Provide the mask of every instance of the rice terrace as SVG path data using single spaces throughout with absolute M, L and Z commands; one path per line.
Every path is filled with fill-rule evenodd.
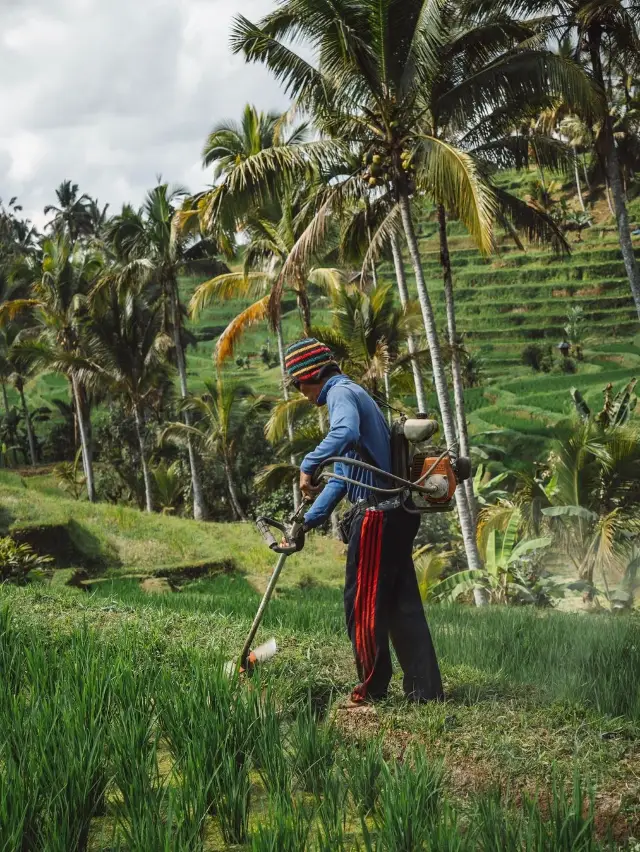
M 640 14 L 628 0 L 273 0 L 100 4 L 95 0 L 26 0 L 0 9 L 0 84 L 11 118 L 0 139 L 0 852 L 604 852 L 640 850 Z

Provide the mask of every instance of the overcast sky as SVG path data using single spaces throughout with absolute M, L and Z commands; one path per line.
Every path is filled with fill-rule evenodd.
M 42 207 L 55 201 L 54 190 L 67 177 L 116 212 L 125 200 L 138 204 L 159 173 L 166 181 L 184 183 L 193 191 L 210 181 L 200 167 L 200 154 L 208 131 L 221 119 L 238 118 L 246 101 L 266 110 L 286 107 L 286 99 L 267 71 L 232 55 L 229 46 L 230 21 L 238 11 L 254 21 L 274 7 L 274 0 L 0 0 L 0 197 L 6 201 L 16 194 L 30 217 L 41 226 L 43 222 Z

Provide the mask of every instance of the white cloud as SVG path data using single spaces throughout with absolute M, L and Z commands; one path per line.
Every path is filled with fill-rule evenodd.
M 232 17 L 239 12 L 255 21 L 273 7 L 273 0 L 37 0 L 0 0 L 0 102 L 4 106 L 0 133 L 0 198 L 16 195 L 35 222 L 42 223 L 42 207 L 53 200 L 55 186 L 68 177 L 115 210 L 126 200 L 138 204 L 159 173 L 167 180 L 186 184 L 195 190 L 209 181 L 200 166 L 200 153 L 209 129 L 219 120 L 238 117 L 247 100 L 262 109 L 285 108 L 287 99 L 265 69 L 247 64 L 228 48 Z

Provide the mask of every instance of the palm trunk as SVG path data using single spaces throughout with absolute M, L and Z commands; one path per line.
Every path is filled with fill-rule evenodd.
M 134 414 L 137 438 L 138 438 L 141 460 L 145 493 L 146 512 L 153 513 L 152 482 L 146 457 L 143 436 L 143 424 L 141 415 L 137 404 L 134 408 Z
M 5 410 L 5 415 L 7 418 L 7 428 L 12 444 L 12 453 L 14 465 L 18 466 L 18 459 L 16 450 L 16 446 L 18 442 L 15 428 L 11 428 L 9 418 L 8 420 L 9 410 L 9 404 L 5 382 L 3 378 L 2 383 L 2 391 Z
M 181 396 L 184 401 L 188 396 L 187 376 L 185 355 L 180 332 L 180 313 L 178 297 L 173 284 L 170 295 L 171 301 L 172 317 L 177 366 L 179 376 Z M 187 442 L 193 499 L 193 506 L 194 520 L 206 520 L 208 514 L 198 466 L 198 461 L 192 436 L 187 434 Z M 185 410 L 182 416 L 187 427 L 191 426 L 191 413 Z
M 370 247 L 372 240 L 372 233 L 370 223 L 370 210 L 368 200 L 365 200 L 365 219 L 368 243 Z M 378 278 L 375 260 L 372 259 L 371 263 L 372 283 L 374 289 L 377 289 L 378 285 Z M 364 281 L 362 285 L 364 290 Z
M 578 157 L 577 152 L 575 146 L 573 146 L 573 153 L 574 171 L 576 187 L 580 205 L 582 210 L 586 212 L 586 209 L 583 197 L 581 188 L 579 171 L 578 162 Z
M 413 334 L 407 334 L 407 344 L 409 352 L 412 357 L 411 362 L 418 408 L 419 413 L 428 413 L 426 394 L 423 379 L 418 361 L 415 355 L 417 348 Z M 398 291 L 402 308 L 406 309 L 409 299 L 403 260 L 398 235 L 394 235 L 391 240 L 391 246 L 393 257 Z
M 607 105 L 604 121 L 604 149 L 605 165 L 613 200 L 621 250 L 629 282 L 637 313 L 640 320 L 640 271 L 635 255 L 631 236 L 628 216 L 620 174 L 620 170 L 614 136 L 612 119 Z M 601 31 L 599 27 L 593 27 L 589 32 L 589 44 L 593 71 L 595 82 L 605 91 L 601 55 Z
M 453 385 L 455 409 L 460 455 L 469 457 L 470 453 L 464 398 L 464 390 L 456 324 L 452 273 L 446 226 L 446 212 L 443 206 L 439 204 L 438 211 L 440 246 L 440 259 L 443 273 L 448 332 L 451 352 L 451 368 Z M 477 511 L 472 479 L 467 479 L 464 484 L 466 494 L 472 519 L 475 523 Z
M 297 302 L 305 336 L 310 337 L 311 335 L 311 307 L 310 302 L 304 283 L 299 283 L 297 291 Z
M 428 344 L 430 350 L 434 380 L 447 446 L 453 446 L 455 442 L 455 432 L 444 368 L 437 333 L 436 323 L 423 272 L 418 245 L 412 218 L 408 194 L 404 188 L 399 193 L 399 200 L 404 230 L 413 266 Z M 482 566 L 475 537 L 475 528 L 464 489 L 459 487 L 456 491 L 456 500 L 465 550 L 470 570 L 481 570 Z M 486 602 L 478 589 L 474 591 L 476 604 L 481 605 Z
M 26 428 L 31 461 L 31 465 L 35 467 L 37 463 L 37 457 L 35 444 L 35 440 L 29 412 L 24 393 L 22 379 L 21 379 L 15 384 L 19 392 Z
M 386 369 L 384 373 L 384 378 L 385 398 L 388 406 L 391 402 L 391 398 L 390 383 L 389 374 Z M 391 426 L 392 421 L 391 416 L 391 411 L 388 407 L 386 413 L 389 426 Z
M 78 382 L 78 388 L 79 402 L 81 410 L 81 417 L 83 418 L 86 435 L 86 452 L 87 464 L 93 473 L 93 443 L 92 436 L 91 407 L 87 395 L 86 390 L 82 384 Z
M 587 166 L 585 157 L 583 153 L 582 158 L 582 164 L 586 187 L 588 192 L 591 192 L 591 187 L 589 179 Z
M 341 539 L 339 524 L 339 519 L 337 511 L 333 511 L 330 517 L 331 527 L 331 534 L 334 539 L 339 540 Z
M 96 499 L 96 495 L 93 472 L 92 455 L 90 449 L 90 443 L 84 415 L 81 397 L 79 390 L 77 378 L 72 374 L 72 387 L 81 445 L 84 470 L 86 482 L 88 500 L 93 503 Z
M 637 313 L 640 320 L 640 269 L 638 265 L 630 232 L 629 220 L 620 177 L 619 164 L 614 142 L 608 159 L 609 169 L 609 177 L 613 198 L 621 250 L 629 282 Z
M 15 422 L 12 427 L 11 422 L 8 417 L 9 411 L 9 406 L 6 388 L 4 381 L 3 380 L 2 386 L 5 409 L 7 417 L 7 427 L 12 446 L 12 454 L 14 466 L 18 466 L 19 462 L 17 453 L 18 437 Z
M 247 522 L 247 518 L 243 511 L 238 498 L 237 491 L 233 475 L 231 463 L 226 453 L 224 455 L 224 463 L 225 475 L 227 479 L 227 486 L 233 511 L 239 521 Z
M 536 145 L 532 141 L 532 146 L 537 167 L 543 192 L 546 198 L 547 189 L 544 169 L 539 159 Z
M 286 403 L 289 399 L 289 392 L 285 367 L 285 362 L 284 343 L 281 323 L 279 319 L 276 330 L 280 365 L 281 370 L 282 382 L 283 398 Z M 301 503 L 301 495 L 298 478 L 295 478 L 293 485 L 293 496 L 294 510 L 297 511 Z M 287 413 L 287 431 L 290 444 L 292 445 L 294 440 L 294 431 L 290 416 Z M 291 464 L 295 467 L 299 466 L 294 453 L 290 457 Z
M 605 193 L 608 207 L 611 215 L 615 216 L 614 208 L 612 202 L 610 185 L 609 181 L 608 174 L 605 174 Z

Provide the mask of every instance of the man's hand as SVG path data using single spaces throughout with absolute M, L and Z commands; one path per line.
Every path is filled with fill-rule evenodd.
M 322 486 L 314 485 L 312 475 L 302 472 L 300 473 L 300 489 L 304 497 L 309 498 L 309 499 L 317 495 L 322 490 Z

